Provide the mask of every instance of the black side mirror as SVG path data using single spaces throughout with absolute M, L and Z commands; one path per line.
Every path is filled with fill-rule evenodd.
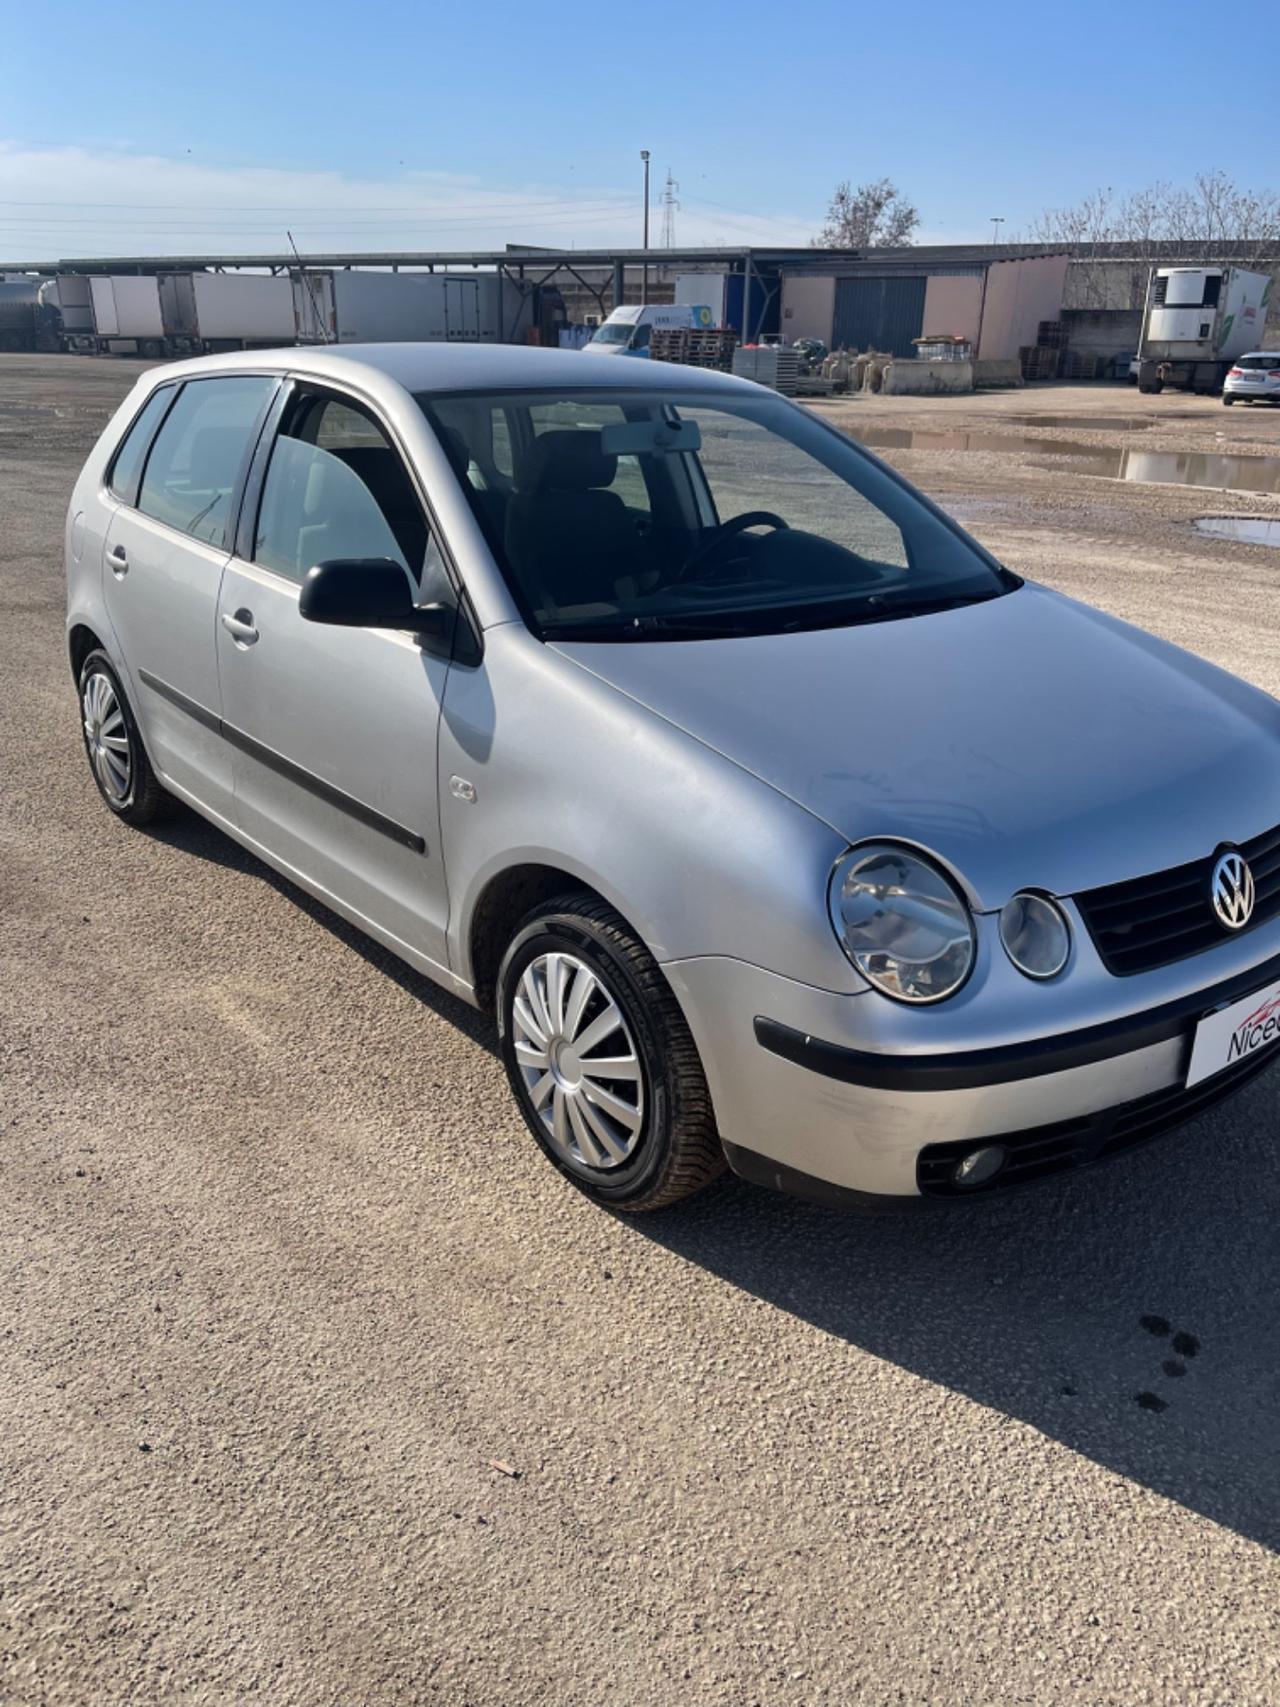
M 330 625 L 400 629 L 443 640 L 451 636 L 456 617 L 455 607 L 441 603 L 415 606 L 408 576 L 401 565 L 388 558 L 329 560 L 312 567 L 301 585 L 299 613 L 305 620 Z

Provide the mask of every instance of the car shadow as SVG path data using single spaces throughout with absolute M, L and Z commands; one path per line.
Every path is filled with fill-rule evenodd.
M 256 877 L 407 993 L 426 1004 L 475 1043 L 498 1055 L 497 1030 L 490 1018 L 415 969 L 297 885 L 185 805 L 178 803 L 168 816 L 147 828 L 151 839 L 188 856 Z
M 831 1336 L 1035 1429 L 1097 1463 L 1275 1550 L 1280 1543 L 1280 1253 L 1273 1072 L 1200 1121 L 1129 1156 L 1009 1196 L 878 1215 L 819 1208 L 733 1180 L 663 1214 L 633 1221 L 636 1232 Z
M 667 1212 L 620 1220 L 629 1236 L 647 1239 L 832 1337 L 1034 1428 L 1097 1463 L 1272 1549 L 1280 1550 L 1280 1175 L 1276 1167 L 1275 1098 L 1280 1072 L 1272 1071 L 1187 1128 L 1095 1168 L 1004 1196 L 875 1215 L 816 1207 L 729 1177 Z M 149 833 L 175 850 L 264 880 L 346 946 L 489 1052 L 498 1053 L 492 1021 L 414 970 L 192 812 L 181 810 Z

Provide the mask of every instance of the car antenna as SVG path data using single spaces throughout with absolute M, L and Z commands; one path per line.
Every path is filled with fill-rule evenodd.
M 331 341 L 329 337 L 328 330 L 324 323 L 312 283 L 307 274 L 291 232 L 286 228 L 286 235 L 298 265 L 300 279 L 310 299 L 316 325 L 325 344 Z

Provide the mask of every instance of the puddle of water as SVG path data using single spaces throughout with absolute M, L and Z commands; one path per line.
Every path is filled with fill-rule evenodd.
M 1039 415 L 1013 415 L 1001 417 L 1018 425 L 1030 427 L 1049 427 L 1100 431 L 1149 429 L 1157 424 L 1155 417 L 1072 414 L 1043 414 Z
M 1079 442 L 979 432 L 945 432 L 861 425 L 849 428 L 850 436 L 871 448 L 930 450 L 990 451 L 998 454 L 1025 453 L 1068 458 L 1079 471 L 1110 479 L 1280 494 L 1280 458 L 1100 447 Z
M 1280 517 L 1271 519 L 1246 517 L 1208 516 L 1196 519 L 1194 525 L 1199 532 L 1235 541 L 1264 545 L 1280 548 Z

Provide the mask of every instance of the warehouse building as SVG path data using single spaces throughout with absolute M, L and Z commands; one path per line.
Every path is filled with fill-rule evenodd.
M 951 246 L 867 252 L 853 265 L 813 252 L 808 265 L 786 269 L 782 278 L 780 331 L 788 338 L 817 337 L 833 349 L 885 351 L 899 357 L 912 357 L 918 339 L 959 338 L 968 342 L 979 360 L 1017 359 L 1020 346 L 1035 345 L 1039 324 L 1060 318 L 1068 266 L 1067 254 L 1030 250 L 1011 255 Z
M 941 335 L 967 339 L 980 357 L 1015 358 L 1020 344 L 1034 343 L 1038 322 L 1059 317 L 1068 259 L 1036 249 L 920 248 L 863 251 L 784 248 L 558 251 L 513 246 L 495 252 L 340 254 L 299 257 L 288 255 L 117 257 L 14 263 L 14 271 L 45 276 L 173 276 L 204 271 L 291 274 L 309 290 L 318 278 L 349 270 L 494 273 L 519 296 L 558 290 L 572 321 L 600 317 L 625 300 L 706 302 L 716 322 L 734 329 L 745 344 L 770 335 L 818 337 L 832 348 L 875 349 L 910 358 L 917 338 Z M 527 316 L 509 316 L 508 337 L 520 335 Z

